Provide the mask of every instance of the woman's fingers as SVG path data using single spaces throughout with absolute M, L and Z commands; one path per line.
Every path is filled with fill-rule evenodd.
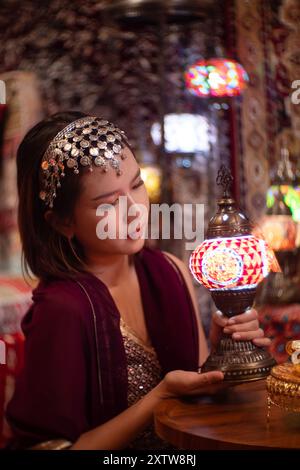
M 253 343 L 257 346 L 262 347 L 266 347 L 270 346 L 271 342 L 272 341 L 268 338 L 264 337 L 262 338 L 255 338 L 253 339 Z
M 243 313 L 233 317 L 228 320 L 228 326 L 230 326 L 236 324 L 246 323 L 253 320 L 257 320 L 258 318 L 258 314 L 256 310 L 255 309 L 251 309 Z
M 214 323 L 222 328 L 223 328 L 227 325 L 228 319 L 228 318 L 224 316 L 220 310 L 218 310 L 213 313 L 212 318 Z
M 232 338 L 236 340 L 252 340 L 257 346 L 264 347 L 270 345 L 270 340 L 264 337 L 264 331 L 259 327 L 258 312 L 254 309 L 250 309 L 245 312 L 229 319 L 219 311 L 213 312 L 213 323 L 211 331 L 211 342 L 213 347 L 218 342 L 222 329 L 225 334 L 232 335 Z
M 211 372 L 202 373 L 190 372 L 190 388 L 194 388 L 193 387 L 197 388 L 200 386 L 205 386 L 213 384 L 222 381 L 224 377 L 224 374 L 220 371 L 209 371 Z M 189 383 L 187 379 L 187 384 Z
M 218 385 L 222 383 L 222 382 L 224 378 L 224 374 L 220 371 L 209 371 L 211 372 L 196 374 L 199 376 L 198 377 L 194 379 L 193 387 L 189 387 L 189 391 L 188 389 L 187 392 L 189 394 L 193 394 L 204 393 L 212 387 L 220 386 Z
M 166 374 L 161 384 L 163 391 L 162 398 L 170 398 L 170 397 L 187 395 L 191 394 L 195 392 L 198 393 L 199 389 L 206 388 L 211 386 L 222 381 L 225 375 L 220 371 L 213 371 L 205 373 L 200 373 L 187 371 L 177 370 L 176 371 L 172 371 Z
M 224 329 L 224 333 L 228 334 L 232 334 L 236 332 L 243 332 L 250 331 L 254 331 L 259 329 L 259 324 L 258 320 L 254 320 L 244 323 L 236 324 L 231 326 L 227 325 Z
M 211 372 L 202 373 L 198 374 L 199 379 L 199 383 L 206 385 L 212 384 L 220 381 L 224 379 L 224 375 L 223 372 L 219 371 L 209 371 Z

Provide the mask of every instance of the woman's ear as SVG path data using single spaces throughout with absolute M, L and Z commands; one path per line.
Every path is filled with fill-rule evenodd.
M 44 215 L 46 222 L 55 230 L 61 234 L 68 238 L 72 238 L 72 237 L 74 233 L 73 227 L 73 223 L 70 221 L 63 221 L 57 217 L 55 213 L 51 210 L 47 210 Z

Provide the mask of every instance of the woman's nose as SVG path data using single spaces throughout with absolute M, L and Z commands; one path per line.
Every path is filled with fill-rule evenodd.
M 128 194 L 127 197 L 127 209 L 128 207 L 127 219 L 128 223 L 129 223 L 137 218 L 138 218 L 141 216 L 141 212 L 138 206 L 136 201 L 134 199 L 131 194 Z

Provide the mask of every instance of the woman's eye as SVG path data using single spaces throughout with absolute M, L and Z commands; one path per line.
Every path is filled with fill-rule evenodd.
M 116 199 L 116 201 L 109 203 L 105 203 L 101 204 L 102 211 L 103 210 L 107 210 L 111 209 L 111 206 L 116 206 L 118 202 L 118 199 Z
M 139 187 L 144 184 L 144 181 L 142 180 L 140 180 L 137 184 L 133 186 L 133 189 L 135 189 Z

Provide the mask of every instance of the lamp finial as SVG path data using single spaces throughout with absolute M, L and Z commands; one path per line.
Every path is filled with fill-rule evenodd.
M 219 170 L 217 175 L 216 182 L 218 186 L 222 186 L 224 192 L 223 197 L 230 197 L 230 191 L 233 181 L 233 177 L 231 172 L 229 168 L 224 165 L 222 165 Z

